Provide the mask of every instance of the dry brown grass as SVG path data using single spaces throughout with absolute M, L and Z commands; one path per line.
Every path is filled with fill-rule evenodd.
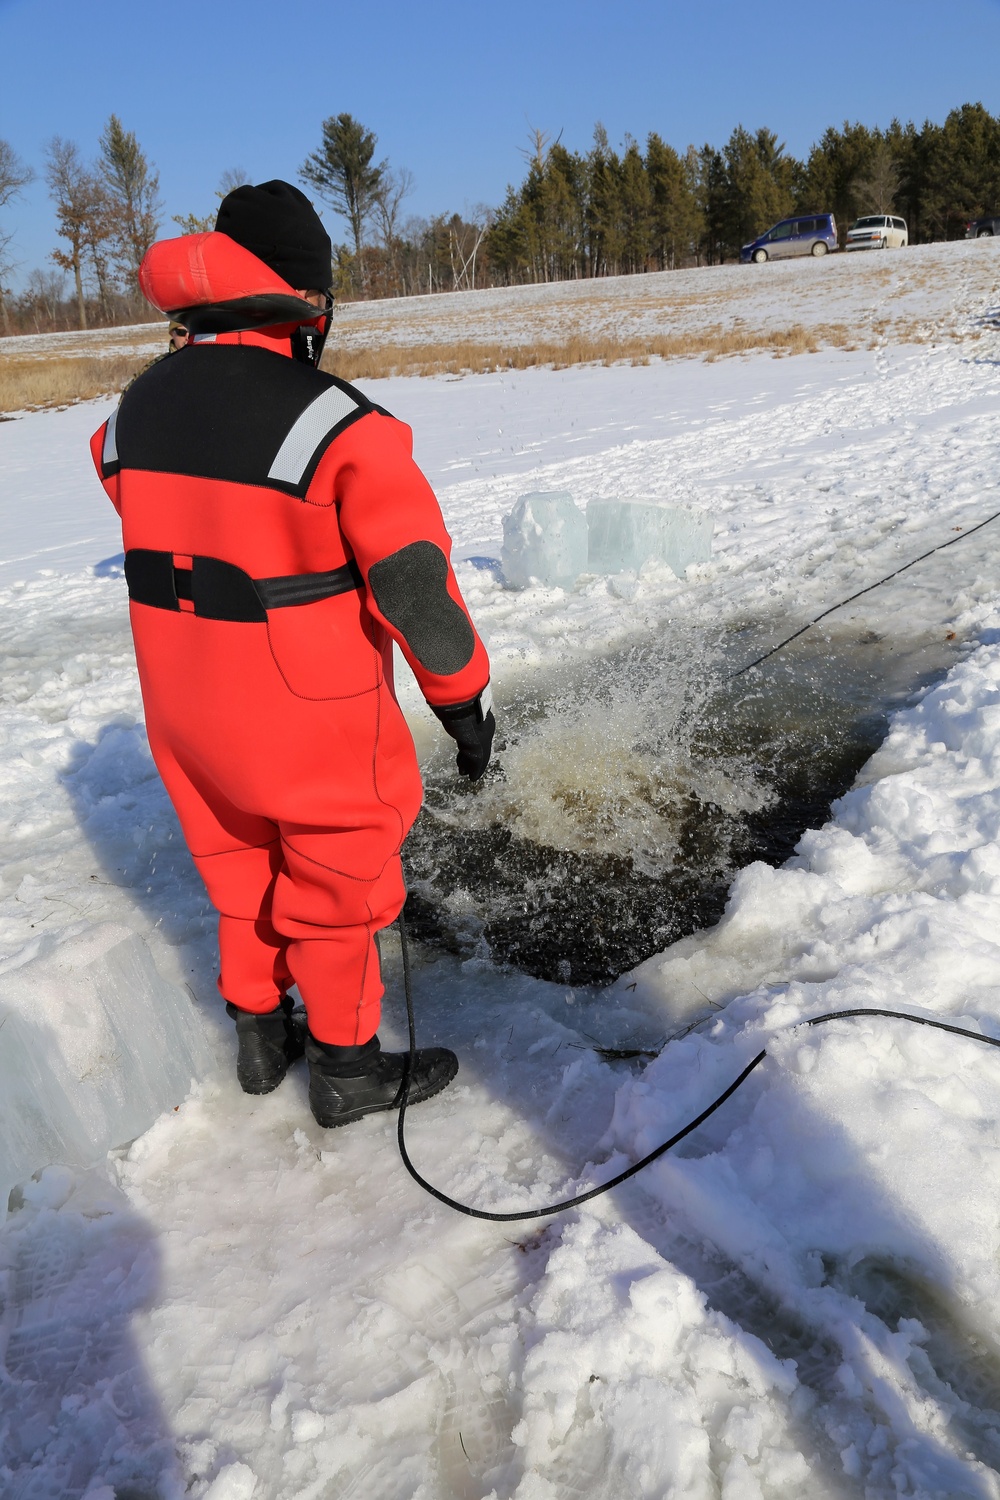
M 76 357 L 0 356 L 0 412 L 20 411 L 44 407 L 63 406 L 79 401 L 120 392 L 126 383 L 151 361 L 148 353 L 99 357 Z
M 392 344 L 347 350 L 328 347 L 323 366 L 346 380 L 374 379 L 397 375 L 419 376 L 476 373 L 547 366 L 556 370 L 574 365 L 649 364 L 651 360 L 702 357 L 710 359 L 762 351 L 782 355 L 815 352 L 823 347 L 843 347 L 855 341 L 857 332 L 843 324 L 808 328 L 796 325 L 778 330 L 735 328 L 632 338 L 575 336 L 563 342 L 545 341 L 506 344 L 478 342 L 436 343 L 406 345 Z
M 648 365 L 651 361 L 701 357 L 708 360 L 766 351 L 777 357 L 816 352 L 822 348 L 857 348 L 861 344 L 921 341 L 927 334 L 915 324 L 882 320 L 861 330 L 840 323 L 807 327 L 797 324 L 779 330 L 753 329 L 742 325 L 647 337 L 573 336 L 562 342 L 543 340 L 511 344 L 463 341 L 406 345 L 387 343 L 353 349 L 327 348 L 322 367 L 349 381 L 401 376 L 457 375 L 539 367 L 561 369 L 576 365 Z M 150 362 L 151 351 L 91 357 L 29 354 L 4 356 L 0 350 L 0 413 L 58 406 L 117 392 Z

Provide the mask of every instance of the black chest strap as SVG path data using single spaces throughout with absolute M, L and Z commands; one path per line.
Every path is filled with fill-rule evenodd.
M 130 599 L 136 603 L 210 619 L 243 622 L 264 622 L 269 610 L 307 604 L 363 587 L 362 574 L 354 560 L 330 572 L 298 574 L 256 579 L 238 567 L 214 557 L 192 555 L 189 566 L 175 565 L 175 553 L 133 548 L 126 553 L 124 568 Z M 190 601 L 194 609 L 185 611 L 181 601 Z

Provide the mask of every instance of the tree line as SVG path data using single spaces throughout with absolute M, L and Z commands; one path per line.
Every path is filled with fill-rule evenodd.
M 12 233 L 0 231 L 0 326 L 6 332 L 74 325 L 85 329 L 89 323 L 112 324 L 142 313 L 137 281 L 138 266 L 158 231 L 162 209 L 158 176 L 135 137 L 112 113 L 99 140 L 96 161 L 86 161 L 76 143 L 55 135 L 44 147 L 44 174 L 55 209 L 59 245 L 51 254 L 52 267 L 36 268 L 29 276 L 25 291 L 15 299 L 4 284 L 13 267 L 11 251 Z M 18 158 L 7 142 L 0 140 L 0 209 L 20 192 L 36 174 Z M 66 274 L 71 278 L 71 292 L 66 295 Z
M 630 136 L 617 151 L 599 123 L 589 152 L 572 151 L 535 129 L 525 151 L 526 173 L 496 210 L 481 206 L 471 214 L 401 221 L 400 206 L 411 184 L 410 175 L 375 160 L 376 135 L 346 113 L 324 121 L 321 147 L 303 165 L 301 178 L 350 225 L 351 240 L 336 251 L 335 284 L 340 295 L 382 296 L 645 272 L 724 262 L 777 220 L 795 213 L 834 212 L 842 236 L 855 218 L 872 211 L 904 215 L 911 243 L 963 237 L 969 219 L 1000 210 L 1000 121 L 977 102 L 951 111 L 942 125 L 892 122 L 885 130 L 849 122 L 827 129 L 803 161 L 789 154 L 773 130 L 736 128 L 723 148 L 689 146 L 683 156 L 654 132 L 643 148 Z
M 588 153 L 573 152 L 535 132 L 524 181 L 509 191 L 492 220 L 485 247 L 492 282 L 511 284 L 629 273 L 721 262 L 737 258 L 740 248 L 780 219 L 796 213 L 833 212 L 842 236 L 852 221 L 865 213 L 897 213 L 907 220 L 911 244 L 963 237 L 968 221 L 1000 210 L 1000 121 L 979 104 L 966 104 L 950 113 L 942 125 L 892 122 L 884 131 L 857 123 L 828 128 L 803 161 L 790 155 L 772 130 L 736 128 L 723 148 L 690 146 L 683 156 L 652 132 L 643 149 L 629 137 L 622 151 L 612 149 L 600 124 Z
M 346 112 L 324 120 L 318 146 L 299 167 L 298 179 L 342 219 L 349 237 L 335 247 L 331 281 L 338 297 L 382 297 L 643 272 L 725 262 L 774 221 L 794 213 L 834 212 L 842 233 L 863 212 L 893 212 L 907 219 L 911 244 L 961 237 L 969 220 L 1000 209 L 1000 122 L 979 103 L 965 103 L 939 124 L 891 123 L 885 130 L 851 122 L 827 129 L 802 161 L 789 154 L 773 130 L 736 128 L 721 150 L 709 144 L 680 153 L 653 131 L 642 148 L 631 136 L 616 150 L 599 123 L 588 151 L 574 151 L 538 130 L 532 131 L 521 182 L 510 186 L 501 205 L 423 218 L 402 213 L 414 185 L 411 172 L 376 159 L 377 135 Z M 47 267 L 33 270 L 20 294 L 10 292 L 13 233 L 0 218 L 0 331 L 14 332 L 106 325 L 151 316 L 138 291 L 137 274 L 143 255 L 161 230 L 163 209 L 156 168 L 116 115 L 110 115 L 91 162 L 74 142 L 54 136 L 44 147 L 44 175 L 55 209 L 59 242 Z M 0 212 L 12 203 L 36 174 L 0 139 Z M 173 216 L 181 233 L 211 229 L 215 214 Z M 216 198 L 250 178 L 242 168 L 223 172 Z

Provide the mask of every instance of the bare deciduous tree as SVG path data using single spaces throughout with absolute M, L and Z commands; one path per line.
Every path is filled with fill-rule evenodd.
M 173 222 L 177 224 L 185 235 L 211 232 L 215 228 L 217 212 L 211 212 L 207 215 L 202 217 L 192 213 L 172 216 Z M 220 202 L 232 191 L 248 183 L 249 175 L 243 167 L 228 168 L 221 174 L 215 196 Z
M 250 184 L 250 175 L 243 166 L 229 167 L 221 174 L 217 191 L 217 196 L 221 199 L 236 188 Z
M 53 251 L 52 258 L 58 267 L 73 273 L 80 329 L 87 327 L 83 275 L 88 258 L 100 284 L 106 264 L 106 245 L 111 233 L 110 208 L 106 192 L 95 171 L 84 162 L 75 143 L 56 136 L 47 143 L 45 177 L 55 206 L 59 236 L 67 242 L 68 249 Z M 106 300 L 106 289 L 101 286 L 102 300 Z
M 34 307 L 36 331 L 41 331 L 39 312 L 49 328 L 54 326 L 58 318 L 65 291 L 65 275 L 60 271 L 51 271 L 35 268 L 27 278 L 26 289 L 27 298 Z
M 412 192 L 414 181 L 413 175 L 408 168 L 392 169 L 386 168 L 374 196 L 372 212 L 384 258 L 385 269 L 390 283 L 398 282 L 400 266 L 400 210 L 404 199 Z
M 538 127 L 531 126 L 529 121 L 528 139 L 530 144 L 526 147 L 518 147 L 518 152 L 528 164 L 529 168 L 533 168 L 540 173 L 544 173 L 552 152 L 561 142 L 563 132 L 562 129 L 553 141 L 549 133 Z
M 406 168 L 392 169 L 386 168 L 379 185 L 373 197 L 372 212 L 376 222 L 380 243 L 388 253 L 394 241 L 398 239 L 399 217 L 402 201 L 413 192 L 414 180 L 412 172 Z
M 863 212 L 885 214 L 893 212 L 895 196 L 899 189 L 900 175 L 892 148 L 886 140 L 877 140 L 872 150 L 866 171 L 854 180 L 854 190 Z
M 7 205 L 35 177 L 32 168 L 23 162 L 8 142 L 0 137 L 0 209 Z M 9 317 L 6 296 L 3 282 L 14 266 L 8 253 L 12 238 L 12 234 L 0 232 L 0 318 L 5 329 L 9 327 Z
M 476 282 L 476 263 L 479 252 L 493 222 L 493 212 L 486 204 L 477 204 L 471 211 L 468 218 L 461 223 L 461 227 L 455 226 L 451 237 L 452 252 L 453 290 L 474 289 Z

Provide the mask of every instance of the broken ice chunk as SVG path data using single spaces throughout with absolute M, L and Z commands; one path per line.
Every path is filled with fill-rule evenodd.
M 503 523 L 503 545 L 501 555 L 504 578 L 510 586 L 525 587 L 533 580 L 547 586 L 569 587 L 579 575 L 587 570 L 588 548 L 587 520 L 568 492 L 541 492 L 522 495 Z
M 586 509 L 589 538 L 588 571 L 600 574 L 616 573 L 628 570 L 637 571 L 647 562 L 666 563 L 679 578 L 690 564 L 707 562 L 710 558 L 713 523 L 710 515 L 652 501 L 592 500 Z
M 184 1101 L 192 1080 L 205 1074 L 213 1059 L 205 1022 L 184 990 L 162 978 L 141 935 L 111 923 L 94 926 L 61 942 L 47 939 L 8 962 L 0 976 L 0 1223 L 11 1188 L 53 1162 L 76 1167 L 97 1165 L 110 1148 L 129 1142 L 151 1126 L 161 1112 Z

